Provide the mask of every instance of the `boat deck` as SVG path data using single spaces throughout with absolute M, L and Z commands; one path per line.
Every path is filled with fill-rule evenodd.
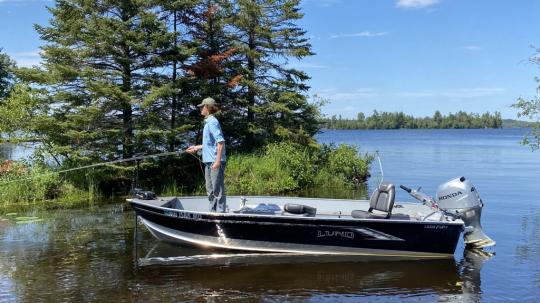
M 258 216 L 286 216 L 297 217 L 302 215 L 288 213 L 283 211 L 284 205 L 288 203 L 305 205 L 316 208 L 316 215 L 309 217 L 323 219 L 327 218 L 344 219 L 356 219 L 351 216 L 352 210 L 362 210 L 367 211 L 369 208 L 369 200 L 363 200 L 334 199 L 316 198 L 286 197 L 261 196 L 227 196 L 227 214 Z M 209 202 L 207 196 L 187 196 L 185 197 L 160 197 L 155 200 L 128 199 L 128 201 L 135 201 L 139 203 L 157 207 L 180 210 L 197 213 L 208 213 Z M 449 221 L 438 213 L 435 213 L 428 207 L 419 203 L 401 202 L 396 201 L 393 208 L 391 217 L 383 220 L 436 221 Z

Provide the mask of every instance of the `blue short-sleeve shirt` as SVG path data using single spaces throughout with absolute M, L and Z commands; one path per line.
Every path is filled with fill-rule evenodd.
M 219 122 L 213 115 L 209 115 L 205 118 L 204 123 L 202 149 L 202 158 L 204 163 L 212 163 L 216 161 L 217 155 L 217 143 L 225 141 Z M 226 158 L 225 145 L 222 150 L 221 162 L 226 162 Z

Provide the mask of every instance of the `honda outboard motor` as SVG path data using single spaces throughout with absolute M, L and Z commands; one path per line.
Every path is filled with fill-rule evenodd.
M 480 222 L 483 203 L 477 191 L 470 181 L 464 177 L 460 177 L 449 181 L 439 186 L 436 193 L 436 201 L 439 208 L 447 213 L 464 221 L 465 225 L 464 240 L 466 245 L 478 248 L 496 245 L 496 243 L 484 233 Z

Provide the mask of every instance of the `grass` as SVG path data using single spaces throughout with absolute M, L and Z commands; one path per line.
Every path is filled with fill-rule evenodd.
M 87 188 L 81 189 L 43 165 L 31 165 L 10 161 L 4 161 L 0 166 L 0 212 L 5 212 L 30 208 L 46 208 L 44 209 L 72 207 L 94 203 L 101 197 L 98 188 L 94 179 L 90 179 Z

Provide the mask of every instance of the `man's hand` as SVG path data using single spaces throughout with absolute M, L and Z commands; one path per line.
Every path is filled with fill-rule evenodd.
M 185 150 L 185 151 L 189 153 L 193 153 L 192 154 L 196 152 L 200 149 L 199 146 L 191 146 L 189 147 Z
M 212 166 L 212 170 L 216 170 L 220 168 L 221 164 L 221 162 L 219 161 L 217 161 L 213 163 Z

